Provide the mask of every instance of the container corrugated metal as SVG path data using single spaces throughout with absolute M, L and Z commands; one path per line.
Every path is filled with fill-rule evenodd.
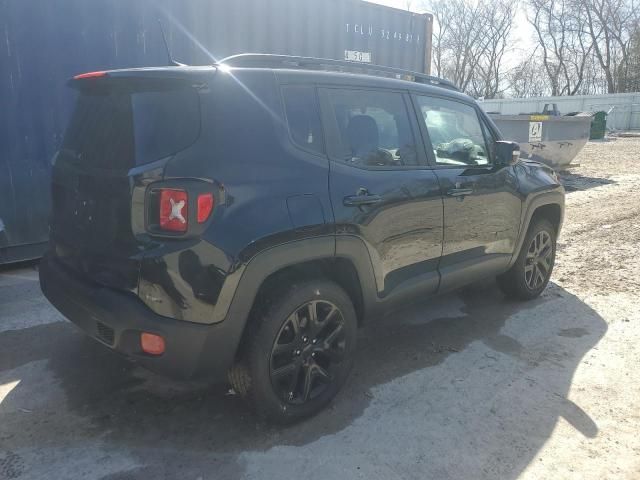
M 9 253 L 8 247 L 28 247 L 46 241 L 48 227 L 50 159 L 60 142 L 72 105 L 73 93 L 64 87 L 66 80 L 76 73 L 94 70 L 164 65 L 167 59 L 157 19 L 163 20 L 174 59 L 190 64 L 208 64 L 229 55 L 245 52 L 286 54 L 341 59 L 347 58 L 411 70 L 429 72 L 432 24 L 431 14 L 417 14 L 356 0 L 29 0 L 6 0 L 0 3 L 0 106 L 0 263 L 26 257 L 32 253 Z

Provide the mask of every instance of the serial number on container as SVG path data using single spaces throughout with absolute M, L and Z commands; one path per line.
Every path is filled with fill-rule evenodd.
M 364 52 L 349 50 L 344 50 L 344 59 L 350 61 L 360 62 L 365 63 L 371 63 L 371 52 Z

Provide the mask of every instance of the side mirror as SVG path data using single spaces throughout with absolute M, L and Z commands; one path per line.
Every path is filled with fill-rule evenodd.
M 499 166 L 508 166 L 513 165 L 517 163 L 520 157 L 520 148 L 518 143 L 510 141 L 505 141 L 501 140 L 495 142 L 496 150 L 496 164 Z

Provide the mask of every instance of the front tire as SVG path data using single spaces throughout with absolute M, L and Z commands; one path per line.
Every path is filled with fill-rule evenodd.
M 548 220 L 540 219 L 532 223 L 528 231 L 517 259 L 513 266 L 504 274 L 497 277 L 498 284 L 503 292 L 509 297 L 521 300 L 528 300 L 538 297 L 546 287 L 550 279 L 555 261 L 556 247 L 556 232 L 552 224 Z
M 262 418 L 278 423 L 291 423 L 316 414 L 332 400 L 346 381 L 353 365 L 356 339 L 357 321 L 353 304 L 344 290 L 334 283 L 326 280 L 313 280 L 293 284 L 270 296 L 270 302 L 257 309 L 256 319 L 248 326 L 249 330 L 240 360 L 231 370 L 229 379 L 233 387 Z

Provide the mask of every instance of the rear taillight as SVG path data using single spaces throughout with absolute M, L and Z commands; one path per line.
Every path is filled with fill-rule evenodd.
M 207 221 L 211 217 L 215 204 L 215 197 L 213 193 L 204 191 L 201 185 L 194 186 L 192 181 L 189 186 L 185 185 L 175 188 L 155 188 L 150 193 L 148 207 L 148 228 L 151 233 L 188 234 L 196 235 L 202 232 Z
M 188 228 L 188 196 L 186 191 L 175 189 L 160 189 L 159 224 L 161 230 L 176 232 L 186 232 Z
M 209 217 L 213 209 L 214 205 L 214 198 L 212 193 L 204 193 L 197 196 L 197 219 L 198 223 L 204 223 Z

